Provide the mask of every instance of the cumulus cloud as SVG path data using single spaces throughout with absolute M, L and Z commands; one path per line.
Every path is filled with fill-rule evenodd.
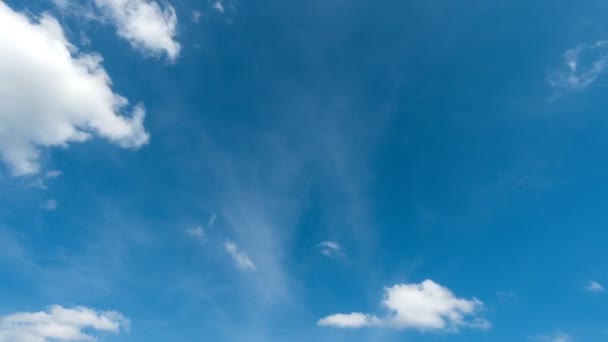
M 398 284 L 385 290 L 385 297 L 381 304 L 389 313 L 382 318 L 375 315 L 361 313 L 339 314 L 330 315 L 318 321 L 318 325 L 342 328 L 385 327 L 397 329 L 437 330 L 456 330 L 460 327 L 466 327 L 482 329 L 487 329 L 491 326 L 489 322 L 476 316 L 478 312 L 483 306 L 482 302 L 474 298 L 469 300 L 458 298 L 448 289 L 437 284 L 429 279 L 417 284 Z
M 550 73 L 548 82 L 551 86 L 568 90 L 580 90 L 586 88 L 596 80 L 599 75 L 603 73 L 608 65 L 608 41 L 599 41 L 591 45 L 582 45 L 572 49 L 567 50 L 563 55 L 563 65 Z
M 606 289 L 603 286 L 603 285 L 596 281 L 590 281 L 587 286 L 586 288 L 587 290 L 588 291 L 596 293 L 602 292 Z
M 101 65 L 102 59 L 99 55 L 79 53 L 75 47 L 68 42 L 58 21 L 49 15 L 43 15 L 38 21 L 31 21 L 24 15 L 16 12 L 0 1 L 0 21 L 2 25 L 0 32 L 0 115 L 0 158 L 16 176 L 39 172 L 40 148 L 58 146 L 64 147 L 74 142 L 82 142 L 94 136 L 102 137 L 125 148 L 137 148 L 147 143 L 149 137 L 143 126 L 145 111 L 141 105 L 135 107 L 131 114 L 124 111 L 128 101 L 111 90 L 111 80 Z
M 341 247 L 337 242 L 331 241 L 324 241 L 320 243 L 319 243 L 318 247 L 319 247 L 322 254 L 329 257 L 337 256 L 341 254 Z
M 118 333 L 129 328 L 129 320 L 119 313 L 114 311 L 98 312 L 85 307 L 78 307 L 70 309 L 56 305 L 51 307 L 47 311 L 33 312 L 22 312 L 0 317 L 0 342 L 40 342 L 63 341 L 67 342 L 86 341 L 97 341 L 94 332 Z
M 241 269 L 246 270 L 255 271 L 256 267 L 252 260 L 247 256 L 247 254 L 239 250 L 238 246 L 234 243 L 230 241 L 226 241 L 224 245 L 226 252 L 231 256 L 234 261 L 236 266 Z
M 178 56 L 180 51 L 180 45 L 175 38 L 177 34 L 177 16 L 173 7 L 165 1 L 161 6 L 158 2 L 149 0 L 94 0 L 95 4 L 101 10 L 105 17 L 111 21 L 115 27 L 119 36 L 129 41 L 133 47 L 140 50 L 153 55 L 159 55 L 163 53 L 173 62 Z

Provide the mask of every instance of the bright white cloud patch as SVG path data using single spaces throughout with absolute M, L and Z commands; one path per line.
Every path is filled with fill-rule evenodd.
M 385 290 L 385 298 L 381 304 L 389 311 L 387 315 L 383 317 L 361 313 L 339 314 L 331 315 L 319 320 L 318 324 L 322 326 L 329 326 L 341 328 L 386 327 L 399 329 L 438 330 L 456 330 L 460 327 L 468 327 L 486 329 L 490 327 L 490 323 L 476 316 L 477 312 L 483 307 L 483 303 L 476 299 L 467 300 L 455 297 L 450 290 L 437 284 L 430 280 L 417 284 L 399 284 Z
M 586 288 L 588 291 L 597 293 L 602 292 L 606 289 L 603 286 L 603 285 L 596 281 L 590 281 Z
M 246 270 L 255 271 L 256 267 L 252 260 L 248 257 L 246 253 L 240 251 L 237 245 L 230 241 L 226 241 L 224 245 L 226 252 L 231 256 L 235 263 L 236 267 Z
M 67 40 L 57 20 L 45 14 L 36 22 L 31 22 L 25 15 L 15 12 L 0 0 L 0 22 L 2 26 L 0 33 L 0 108 L 0 157 L 8 166 L 14 175 L 38 173 L 40 148 L 56 146 L 64 147 L 73 142 L 82 142 L 96 135 L 126 148 L 136 148 L 148 142 L 148 136 L 143 126 L 145 112 L 143 106 L 137 106 L 130 115 L 123 110 L 129 101 L 112 92 L 110 79 L 101 65 L 101 56 L 80 53 Z
M 119 313 L 113 311 L 99 312 L 83 307 L 68 309 L 57 305 L 51 307 L 48 311 L 34 312 L 22 312 L 0 317 L 0 342 L 51 342 L 66 341 L 70 342 L 83 341 L 96 341 L 95 332 L 116 333 L 129 329 L 129 320 Z
M 180 51 L 180 44 L 175 40 L 177 24 L 177 16 L 173 7 L 165 1 L 162 6 L 158 2 L 149 0 L 94 0 L 96 5 L 115 26 L 117 30 L 118 35 L 129 41 L 131 45 L 137 49 L 153 55 L 159 55 L 163 53 L 172 61 L 176 59 Z
M 331 257 L 336 256 L 341 254 L 341 247 L 337 242 L 331 241 L 322 241 L 318 246 L 320 249 L 322 254 L 326 256 Z
M 580 90 L 586 88 L 596 80 L 599 75 L 603 73 L 608 65 L 608 41 L 599 41 L 594 44 L 589 46 L 580 46 L 566 51 L 563 55 L 564 62 L 563 66 L 553 71 L 549 76 L 549 83 L 551 86 L 568 90 Z

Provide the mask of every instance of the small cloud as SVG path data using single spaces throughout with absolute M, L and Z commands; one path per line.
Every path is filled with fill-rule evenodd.
M 590 281 L 587 286 L 586 289 L 587 291 L 595 293 L 599 293 L 604 291 L 605 289 L 603 286 L 603 285 L 596 281 Z
M 238 268 L 251 271 L 255 271 L 256 267 L 252 260 L 247 256 L 247 254 L 239 250 L 238 246 L 234 243 L 230 241 L 226 241 L 224 245 L 226 252 L 231 256 L 235 263 Z
M 199 240 L 203 244 L 206 240 L 206 229 L 211 229 L 214 225 L 217 218 L 216 214 L 212 213 L 209 218 L 206 226 L 204 227 L 200 225 L 186 229 L 185 232 L 187 235 L 193 238 Z
M 384 327 L 396 329 L 415 329 L 423 331 L 440 331 L 444 330 L 451 331 L 456 331 L 461 327 L 488 330 L 492 325 L 486 320 L 476 316 L 477 312 L 483 308 L 483 303 L 475 298 L 469 300 L 456 297 L 450 290 L 430 280 L 426 280 L 418 284 L 400 284 L 385 289 L 385 297 L 382 304 L 389 313 L 383 317 L 365 313 L 333 314 L 318 321 L 318 325 L 340 328 Z
M 189 236 L 200 241 L 202 243 L 206 241 L 205 232 L 204 228 L 200 225 L 192 228 L 186 229 L 185 233 Z
M 52 211 L 56 210 L 58 208 L 58 204 L 56 200 L 52 199 L 51 199 L 44 201 L 41 205 L 41 207 L 43 210 Z
M 174 7 L 165 1 L 139 0 L 123 0 L 119 1 L 111 0 L 95 0 L 94 2 L 99 10 L 103 13 L 103 17 L 110 21 L 116 28 L 118 35 L 128 41 L 135 48 L 144 52 L 149 55 L 157 56 L 164 53 L 170 61 L 175 61 L 180 53 L 180 44 L 176 41 L 178 20 Z
M 130 321 L 120 313 L 113 311 L 100 312 L 84 307 L 66 308 L 56 305 L 51 307 L 47 311 L 33 312 L 20 312 L 0 317 L 0 341 L 30 341 L 34 342 L 69 341 L 98 341 L 93 332 L 103 332 L 116 334 L 122 331 L 129 331 Z
M 336 314 L 323 318 L 317 323 L 321 326 L 329 326 L 339 328 L 359 328 L 369 326 L 376 326 L 381 324 L 381 320 L 374 316 L 366 314 L 360 313 L 352 313 L 348 314 Z
M 225 9 L 222 2 L 222 1 L 217 0 L 213 5 L 213 8 L 217 11 L 222 14 L 225 12 Z
M 543 335 L 539 335 L 530 337 L 529 340 L 537 342 L 568 342 L 572 341 L 572 338 L 568 335 L 562 332 L 558 332 L 554 334 Z
M 341 254 L 341 247 L 337 242 L 331 241 L 324 241 L 320 243 L 319 243 L 318 247 L 320 248 L 322 254 L 326 256 L 331 257 L 337 256 Z
M 589 86 L 596 80 L 599 75 L 603 73 L 608 65 L 608 41 L 599 41 L 591 45 L 583 45 L 567 50 L 563 55 L 563 65 L 550 73 L 548 80 L 549 84 L 553 87 L 560 88 L 566 90 L 581 90 Z
M 192 21 L 195 23 L 199 23 L 202 16 L 202 13 L 198 10 L 193 10 L 192 13 Z

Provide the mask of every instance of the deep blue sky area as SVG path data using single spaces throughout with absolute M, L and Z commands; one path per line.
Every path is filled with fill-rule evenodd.
M 50 1 L 0 1 L 0 103 L 0 144 L 0 342 L 84 341 L 87 336 L 103 341 L 213 341 L 217 342 L 322 341 L 374 342 L 485 341 L 594 342 L 608 340 L 607 300 L 602 283 L 608 285 L 608 96 L 608 4 L 604 1 L 421 1 L 320 0 L 300 1 L 114 0 Z M 77 63 L 79 56 L 96 56 L 109 81 L 102 86 L 130 101 L 110 115 L 129 117 L 138 103 L 146 107 L 143 129 L 150 136 L 146 143 L 128 147 L 116 124 L 97 126 L 99 119 L 72 119 L 104 107 L 99 103 L 71 106 L 94 93 L 80 80 L 83 93 L 63 97 L 68 71 L 42 84 L 51 85 L 56 103 L 21 83 L 48 76 L 43 68 L 11 73 L 20 62 L 37 63 L 22 51 L 34 51 L 41 42 L 17 30 L 47 29 L 40 22 L 43 13 L 57 22 L 72 52 L 58 63 Z M 85 337 L 24 332 L 12 321 L 18 314 L 44 312 L 61 324 L 74 324 L 51 313 L 54 304 L 68 310 L 93 310 L 100 318 L 112 311 L 131 322 L 114 330 L 92 325 L 75 325 Z M 121 2 L 154 9 L 174 14 L 175 27 L 161 47 L 153 45 L 160 36 L 126 36 L 132 18 L 116 10 Z M 46 143 L 54 119 L 91 135 L 85 142 L 74 138 Z M 33 171 L 19 172 L 12 157 L 21 140 L 37 151 Z M 8 16 L 24 19 L 19 26 L 6 25 Z M 25 43 L 9 49 L 11 36 Z M 15 91 L 29 100 L 15 100 Z

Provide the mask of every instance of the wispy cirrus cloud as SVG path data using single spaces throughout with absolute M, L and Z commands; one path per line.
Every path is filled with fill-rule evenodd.
M 586 88 L 592 84 L 605 71 L 608 64 L 608 41 L 598 41 L 591 45 L 583 45 L 567 50 L 563 55 L 563 65 L 550 72 L 548 79 L 549 84 L 554 87 L 566 90 L 581 90 Z
M 450 290 L 430 280 L 426 280 L 421 283 L 407 284 L 398 284 L 385 290 L 385 297 L 381 304 L 390 312 L 385 316 L 381 317 L 375 315 L 362 313 L 336 314 L 325 317 L 317 322 L 321 326 L 344 328 L 383 327 L 398 329 L 410 329 L 439 331 L 444 330 L 454 331 L 461 327 L 467 327 L 481 329 L 488 329 L 492 325 L 484 319 L 477 317 L 477 313 L 483 308 L 483 303 L 475 298 L 469 300 L 456 297 Z
M 217 218 L 216 214 L 212 213 L 209 218 L 208 221 L 204 227 L 201 225 L 197 225 L 193 227 L 189 228 L 185 230 L 185 233 L 192 238 L 197 240 L 202 243 L 206 242 L 206 229 L 211 229 L 214 225 Z
M 319 243 L 318 247 L 319 247 L 322 254 L 328 257 L 333 257 L 338 256 L 342 254 L 341 247 L 337 242 L 333 241 L 324 241 L 320 243 Z
M 241 269 L 251 271 L 255 271 L 256 267 L 254 263 L 245 252 L 241 251 L 238 246 L 234 243 L 230 241 L 226 241 L 224 245 L 225 250 L 232 258 L 236 266 Z
M 117 333 L 128 330 L 130 326 L 130 321 L 117 311 L 97 311 L 85 307 L 65 308 L 55 304 L 46 311 L 34 312 L 20 312 L 0 317 L 0 342 L 40 342 L 63 341 L 69 342 L 84 341 L 97 341 L 95 333 Z

